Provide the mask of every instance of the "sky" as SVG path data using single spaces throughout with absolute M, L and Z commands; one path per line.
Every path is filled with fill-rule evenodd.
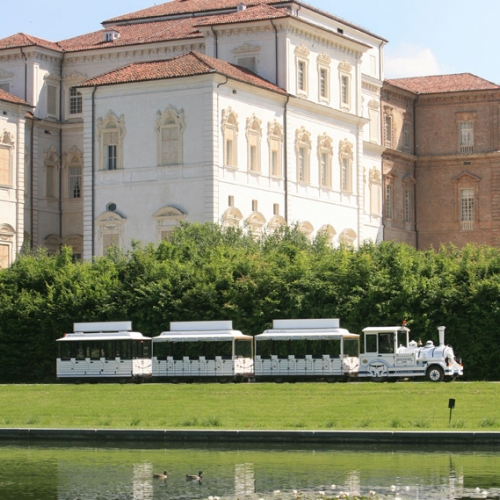
M 306 0 L 308 4 L 342 18 L 388 40 L 385 50 L 385 78 L 394 78 L 456 73 L 471 73 L 500 85 L 500 66 L 497 56 L 500 46 L 498 35 L 498 21 L 500 17 L 500 0 L 361 0 Z M 19 32 L 54 41 L 58 41 L 101 29 L 101 22 L 107 19 L 163 3 L 159 0 L 20 0 L 11 1 L 2 0 L 4 4 L 0 18 L 0 39 Z

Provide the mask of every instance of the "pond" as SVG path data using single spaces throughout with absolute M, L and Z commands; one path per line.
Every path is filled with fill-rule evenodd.
M 376 492 L 376 498 L 407 499 L 426 499 L 500 498 L 500 452 L 497 448 L 485 449 L 442 449 L 438 451 L 426 448 L 410 449 L 382 447 L 368 451 L 358 446 L 257 446 L 192 445 L 167 447 L 163 445 L 141 444 L 136 447 L 115 445 L 90 445 L 16 444 L 2 441 L 0 445 L 0 499 L 5 500 L 104 500 L 209 499 L 218 497 L 222 500 L 301 499 L 335 498 L 346 492 L 353 496 L 369 496 L 371 491 Z M 197 474 L 203 470 L 203 481 L 186 481 L 186 473 Z M 168 480 L 154 479 L 153 474 L 167 470 Z

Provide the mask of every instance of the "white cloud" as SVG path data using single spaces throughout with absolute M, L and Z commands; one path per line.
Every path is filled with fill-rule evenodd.
M 437 59 L 429 48 L 422 47 L 405 43 L 400 43 L 393 51 L 388 47 L 385 53 L 385 78 L 395 78 L 425 76 L 443 74 L 444 72 L 440 66 Z

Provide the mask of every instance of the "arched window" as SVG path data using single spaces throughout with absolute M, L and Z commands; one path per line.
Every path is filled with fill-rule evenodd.
M 283 151 L 283 126 L 275 120 L 268 123 L 268 134 L 269 156 L 269 163 L 270 175 L 273 177 L 282 177 Z
M 59 192 L 58 188 L 59 184 L 58 179 L 59 156 L 54 148 L 50 147 L 47 151 L 44 152 L 44 162 L 45 184 L 45 194 L 46 198 L 53 199 L 59 198 L 58 197 Z
M 119 119 L 112 111 L 109 111 L 105 118 L 99 118 L 97 124 L 98 137 L 100 142 L 100 169 L 111 171 L 123 168 L 123 141 L 126 131 L 124 125 L 124 118 L 123 114 Z
M 115 246 L 120 248 L 123 244 L 123 241 L 126 218 L 116 212 L 106 211 L 99 216 L 96 220 L 96 225 L 98 234 L 99 242 L 98 248 L 101 248 L 101 255 L 105 255 L 107 253 L 108 249 Z
M 68 153 L 63 156 L 63 168 L 66 178 L 66 184 L 67 188 L 66 197 L 70 199 L 80 199 L 83 195 L 82 189 L 83 185 L 82 180 L 83 153 L 75 146 L 73 146 Z
M 295 147 L 297 162 L 297 182 L 310 183 L 310 156 L 311 146 L 310 133 L 303 127 L 296 131 Z
M 353 246 L 355 241 L 357 237 L 357 235 L 355 231 L 349 228 L 344 230 L 343 230 L 341 234 L 339 236 L 339 240 L 342 244 L 350 246 Z
M 262 121 L 253 114 L 246 122 L 246 133 L 248 149 L 247 154 L 248 171 L 255 172 L 261 172 L 261 140 L 262 134 L 261 125 Z
M 352 171 L 353 157 L 353 145 L 346 138 L 344 141 L 340 141 L 339 150 L 340 174 L 340 183 L 341 191 L 347 193 L 352 193 L 353 189 L 352 183 L 353 177 Z
M 298 231 L 305 235 L 309 241 L 314 230 L 314 229 L 313 225 L 308 221 L 302 221 L 298 223 L 297 228 Z
M 326 238 L 329 245 L 332 245 L 334 237 L 335 237 L 336 233 L 336 231 L 332 225 L 328 224 L 321 226 L 321 228 L 317 231 L 318 235 L 324 236 Z
M 166 166 L 182 164 L 183 158 L 183 132 L 185 128 L 184 117 L 184 110 L 177 111 L 171 106 L 162 113 L 158 110 L 157 115 L 156 129 L 158 136 L 158 165 L 164 165 Z
M 71 248 L 73 253 L 73 260 L 78 261 L 82 260 L 83 250 L 83 236 L 74 234 L 76 235 L 70 235 L 64 238 L 63 245 Z
M 320 187 L 332 188 L 332 169 L 333 147 L 333 140 L 325 133 L 318 137 L 318 145 L 319 183 Z
M 0 269 L 4 269 L 8 267 L 12 264 L 14 257 L 14 244 L 15 230 L 11 225 L 7 224 L 0 224 Z
M 222 111 L 222 129 L 224 141 L 223 150 L 224 154 L 223 165 L 237 168 L 238 164 L 237 148 L 238 128 L 238 124 L 237 115 L 230 106 L 228 109 Z
M 156 223 L 157 235 L 157 240 L 170 239 L 172 233 L 176 227 L 179 227 L 181 221 L 186 218 L 186 214 L 176 208 L 171 206 L 167 206 L 157 211 L 153 216 Z
M 222 225 L 225 227 L 238 227 L 240 223 L 243 218 L 243 216 L 240 210 L 234 207 L 228 207 L 222 215 Z
M 0 185 L 7 186 L 11 186 L 13 181 L 12 168 L 12 158 L 14 147 L 14 142 L 12 136 L 8 131 L 4 130 L 3 134 L 0 137 Z
M 262 234 L 263 228 L 266 222 L 265 218 L 260 212 L 254 211 L 250 215 L 245 221 L 247 225 L 249 233 L 251 234 L 254 239 L 259 238 Z

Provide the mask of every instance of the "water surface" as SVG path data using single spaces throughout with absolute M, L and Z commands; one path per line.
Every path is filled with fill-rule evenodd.
M 308 499 L 332 497 L 344 491 L 354 495 L 368 495 L 371 490 L 386 498 L 425 499 L 500 498 L 500 449 L 463 449 L 395 448 L 385 447 L 365 449 L 360 446 L 339 447 L 327 446 L 271 446 L 267 448 L 256 446 L 206 446 L 167 447 L 163 445 L 143 444 L 136 447 L 115 445 L 80 445 L 56 446 L 49 444 L 23 445 L 0 442 L 0 500 L 73 500 L 146 500 L 167 499 L 190 500 L 217 497 L 226 500 L 290 499 L 298 497 Z M 204 478 L 201 483 L 185 481 L 186 473 L 197 473 L 202 469 Z M 168 470 L 169 478 L 165 481 L 154 479 L 152 474 Z

